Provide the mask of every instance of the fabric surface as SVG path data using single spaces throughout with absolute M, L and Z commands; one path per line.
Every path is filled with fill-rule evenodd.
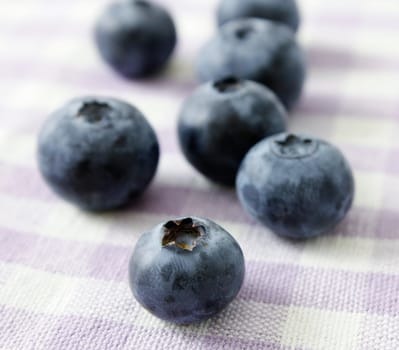
M 347 218 L 332 234 L 311 241 L 294 243 L 280 239 L 248 217 L 241 208 L 234 193 L 212 185 L 189 166 L 179 150 L 175 131 L 177 114 L 182 102 L 195 86 L 193 63 L 197 50 L 215 31 L 215 0 L 158 0 L 170 9 L 177 22 L 180 39 L 179 46 L 166 74 L 148 81 L 129 82 L 120 78 L 101 62 L 94 47 L 91 33 L 93 22 L 105 4 L 105 0 L 0 0 L 0 350 L 39 349 L 250 349 L 399 350 L 399 97 L 399 5 L 397 0 L 300 1 L 304 21 L 299 37 L 308 57 L 309 73 L 304 97 L 290 119 L 290 130 L 309 133 L 327 139 L 340 147 L 354 168 L 357 188 L 354 206 Z M 156 129 L 162 148 L 159 170 L 151 187 L 139 201 L 124 211 L 99 215 L 82 212 L 54 196 L 39 176 L 35 159 L 37 133 L 48 114 L 69 99 L 83 94 L 102 94 L 126 99 L 141 109 Z M 134 245 L 140 234 L 163 220 L 182 215 L 210 217 L 231 232 L 242 246 L 246 259 L 246 279 L 239 297 L 217 317 L 199 325 L 179 327 L 158 320 L 138 305 L 132 297 L 127 281 L 127 264 Z

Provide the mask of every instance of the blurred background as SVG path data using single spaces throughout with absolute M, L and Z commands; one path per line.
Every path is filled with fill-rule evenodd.
M 71 97 L 89 94 L 101 94 L 115 96 L 128 100 L 139 107 L 155 126 L 161 142 L 163 153 L 162 166 L 168 163 L 167 157 L 177 154 L 178 161 L 184 161 L 176 149 L 175 122 L 181 103 L 196 85 L 193 64 L 197 51 L 215 32 L 215 10 L 217 2 L 213 0 L 199 2 L 178 0 L 158 1 L 169 9 L 176 20 L 179 34 L 178 48 L 166 71 L 160 76 L 147 81 L 131 82 L 119 77 L 99 58 L 92 37 L 93 24 L 108 1 L 72 1 L 21 0 L 1 2 L 0 60 L 1 78 L 1 118 L 3 126 L 1 133 L 1 157 L 6 169 L 8 163 L 25 168 L 36 166 L 33 154 L 36 133 L 47 115 Z M 307 56 L 309 67 L 305 93 L 291 120 L 291 130 L 308 132 L 337 142 L 344 148 L 349 157 L 365 170 L 379 169 L 390 156 L 386 151 L 395 139 L 397 124 L 392 124 L 397 114 L 399 85 L 398 74 L 399 49 L 396 44 L 399 12 L 397 1 L 358 1 L 322 2 L 315 0 L 301 0 L 299 4 L 303 17 L 302 26 L 298 34 Z M 360 142 L 374 149 L 371 157 L 356 145 Z M 161 177 L 167 182 L 177 178 L 166 171 L 161 169 Z M 178 180 L 189 179 L 187 183 L 201 180 L 198 176 L 192 177 L 184 175 Z M 33 180 L 26 176 L 27 185 Z M 359 152 L 366 156 L 358 156 Z

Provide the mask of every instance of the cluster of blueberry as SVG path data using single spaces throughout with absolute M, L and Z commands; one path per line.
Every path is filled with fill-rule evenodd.
M 299 15 L 295 0 L 222 0 L 218 10 L 219 32 L 202 49 L 196 64 L 197 75 L 203 83 L 186 101 L 179 116 L 178 133 L 181 147 L 188 161 L 200 172 L 211 180 L 223 185 L 236 186 L 239 199 L 247 211 L 277 234 L 292 238 L 307 238 L 325 233 L 343 219 L 353 202 L 354 186 L 352 171 L 340 151 L 329 143 L 312 137 L 286 133 L 287 110 L 291 109 L 299 98 L 305 79 L 305 60 L 294 36 L 299 24 Z M 101 211 L 117 208 L 140 195 L 150 183 L 156 171 L 159 157 L 159 147 L 156 134 L 143 115 L 134 107 L 118 99 L 89 96 L 72 100 L 51 115 L 39 134 L 38 160 L 41 173 L 51 187 L 64 198 L 87 210 Z M 130 285 L 137 300 L 147 309 L 160 318 L 183 324 L 204 320 L 217 313 L 235 298 L 243 282 L 245 267 L 243 253 L 234 238 L 217 224 L 207 219 L 188 216 L 163 223 L 141 236 L 135 248 L 129 266 Z M 177 37 L 173 20 L 162 7 L 142 0 L 126 0 L 108 6 L 97 23 L 95 37 L 101 56 L 119 73 L 129 78 L 141 78 L 156 73 L 166 64 L 176 45 Z

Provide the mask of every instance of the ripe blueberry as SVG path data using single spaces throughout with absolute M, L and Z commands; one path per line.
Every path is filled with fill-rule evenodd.
M 245 267 L 243 254 L 241 249 L 233 237 L 221 227 L 210 220 L 194 217 L 187 217 L 173 220 L 160 224 L 150 231 L 143 234 L 137 243 L 129 264 L 129 273 L 131 290 L 139 303 L 145 308 L 159 318 L 179 324 L 188 324 L 208 319 L 224 309 L 237 295 L 243 282 Z
M 309 137 L 284 133 L 273 136 L 260 142 L 251 149 L 245 158 L 240 168 L 237 178 L 237 190 L 240 201 L 246 210 L 278 235 L 294 238 L 306 238 L 320 235 L 330 230 L 343 219 L 351 206 L 354 194 L 354 181 L 351 169 L 344 157 L 338 149 L 325 141 Z
M 257 81 L 269 87 L 280 99 L 283 104 L 289 109 L 294 106 L 300 96 L 305 78 L 305 62 L 303 53 L 297 44 L 293 32 L 286 26 L 267 20 L 252 18 L 233 20 L 223 25 L 216 36 L 207 43 L 200 51 L 196 64 L 197 75 L 201 81 L 211 81 L 223 79 L 230 76 L 235 76 L 239 78 Z
M 105 210 L 114 208 L 125 204 L 129 199 L 137 197 L 146 188 L 153 177 L 156 170 L 159 156 L 159 147 L 155 133 L 142 114 L 134 107 L 124 102 L 112 98 L 96 97 L 85 97 L 72 100 L 52 114 L 45 123 L 39 135 L 38 158 L 40 171 L 47 182 L 59 195 L 85 209 L 92 210 Z
M 178 133 L 181 147 L 186 157 L 192 165 L 211 180 L 229 186 L 233 186 L 240 163 L 249 149 L 263 138 L 271 135 L 285 131 L 285 125 L 286 113 L 284 108 L 272 92 L 265 87 L 257 83 L 233 78 L 229 78 L 219 81 L 206 83 L 197 89 L 188 99 L 185 103 L 180 114 L 178 126 Z
M 240 18 L 253 17 L 267 19 L 279 22 L 288 26 L 294 31 L 297 31 L 300 23 L 300 16 L 296 1 L 294 0 L 221 0 L 218 9 L 218 23 L 221 25 L 229 21 Z
M 97 22 L 95 30 L 95 39 L 100 53 L 104 60 L 119 73 L 128 78 L 141 78 L 152 74 L 158 71 L 165 65 L 172 53 L 176 44 L 177 37 L 174 23 L 171 17 L 167 11 L 158 5 L 150 2 L 139 0 L 134 1 L 130 0 L 123 1 L 114 3 L 107 7 Z

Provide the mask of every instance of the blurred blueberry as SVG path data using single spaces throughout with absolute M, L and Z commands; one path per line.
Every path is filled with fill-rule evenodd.
M 187 324 L 205 320 L 215 315 L 223 309 L 236 297 L 243 283 L 245 268 L 243 253 L 235 239 L 221 227 L 210 220 L 194 217 L 188 217 L 173 220 L 160 224 L 150 231 L 143 234 L 137 243 L 130 261 L 129 268 L 130 286 L 135 297 L 140 304 L 154 315 L 162 319 L 179 324 Z
M 301 135 L 279 134 L 260 142 L 251 149 L 245 158 L 240 168 L 237 178 L 237 190 L 241 203 L 249 213 L 279 235 L 294 238 L 306 238 L 320 235 L 329 231 L 343 219 L 351 206 L 354 194 L 354 181 L 351 169 L 344 157 L 338 149 L 325 141 Z
M 193 166 L 210 179 L 221 184 L 233 186 L 240 163 L 249 149 L 263 138 L 284 131 L 285 127 L 286 113 L 284 108 L 279 101 L 271 91 L 258 83 L 231 78 L 219 81 L 206 83 L 197 89 L 186 101 L 181 111 L 178 126 L 178 131 L 181 147 L 186 157 Z
M 305 79 L 306 71 L 304 56 L 302 51 L 296 42 L 294 34 L 288 27 L 268 20 L 251 18 L 235 20 L 227 23 L 221 27 L 217 35 L 212 39 L 200 50 L 196 64 L 197 75 L 201 81 L 211 81 L 223 79 L 230 76 L 235 76 L 239 78 L 257 81 L 269 87 L 280 99 L 288 109 L 294 106 L 300 96 Z
M 240 18 L 253 17 L 267 19 L 282 23 L 290 27 L 293 31 L 297 31 L 300 23 L 300 16 L 297 4 L 295 0 L 221 0 L 218 9 L 218 23 L 221 25 L 229 21 Z
M 150 2 L 139 0 L 135 1 L 131 0 L 125 0 L 109 5 L 98 20 L 95 31 L 95 39 L 100 53 L 104 60 L 118 72 L 128 78 L 138 78 L 145 77 L 159 71 L 166 63 L 170 57 L 176 44 L 177 37 L 174 23 L 168 12 L 163 8 L 156 4 Z
M 144 191 L 152 179 L 157 167 L 159 155 L 159 148 L 155 133 L 142 114 L 134 107 L 124 102 L 112 98 L 96 97 L 83 97 L 72 100 L 52 114 L 45 123 L 39 135 L 38 156 L 39 168 L 44 178 L 54 191 L 67 200 L 85 209 L 92 210 L 106 210 L 121 206 Z

